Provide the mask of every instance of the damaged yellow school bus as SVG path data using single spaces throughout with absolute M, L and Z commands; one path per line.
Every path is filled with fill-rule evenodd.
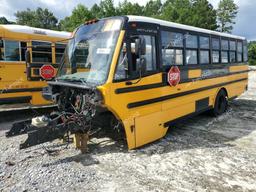
M 61 137 L 68 132 L 75 134 L 78 149 L 84 147 L 90 135 L 100 130 L 123 130 L 126 136 L 128 148 L 132 149 L 162 138 L 166 133 L 168 128 L 173 124 L 186 118 L 209 110 L 215 115 L 220 115 L 226 111 L 228 106 L 228 101 L 240 95 L 247 89 L 248 77 L 246 38 L 241 37 L 155 19 L 137 16 L 125 16 L 121 17 L 114 17 L 88 22 L 78 28 L 69 42 L 55 81 L 48 82 L 49 86 L 43 90 L 43 97 L 58 104 L 59 111 L 30 121 L 15 123 L 6 136 L 12 136 L 28 132 L 28 138 L 20 147 L 25 148 Z
M 62 41 L 71 37 L 71 33 L 36 28 L 18 25 L 0 25 L 0 110 L 10 110 L 14 106 L 17 104 L 25 103 L 19 106 L 39 106 L 50 104 L 51 102 L 45 100 L 42 96 L 41 89 L 47 85 L 44 78 L 40 74 L 41 66 L 48 65 L 48 72 L 51 66 L 52 72 L 56 74 L 56 69 L 59 64 L 67 42 Z

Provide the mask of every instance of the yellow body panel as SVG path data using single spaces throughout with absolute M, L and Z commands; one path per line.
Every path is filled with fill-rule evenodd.
M 236 72 L 248 70 L 248 65 L 243 65 L 241 66 L 230 66 L 229 68 L 230 72 Z
M 201 77 L 201 70 L 199 69 L 200 70 L 196 69 L 198 70 L 189 70 L 188 77 L 191 78 L 196 78 Z

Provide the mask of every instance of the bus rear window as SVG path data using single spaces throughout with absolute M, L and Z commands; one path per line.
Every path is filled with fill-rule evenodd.
M 33 41 L 32 44 L 32 62 L 52 62 L 52 52 L 51 43 L 47 42 L 43 42 Z

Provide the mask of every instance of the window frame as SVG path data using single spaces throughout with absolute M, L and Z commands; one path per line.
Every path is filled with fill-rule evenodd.
M 159 30 L 159 35 L 160 33 L 161 38 L 159 42 L 161 55 L 161 60 L 162 62 L 161 64 L 163 68 L 170 68 L 172 66 L 183 66 L 185 65 L 184 60 L 184 56 L 185 52 L 184 50 L 185 46 L 184 41 L 185 37 L 183 36 L 185 35 L 183 30 L 176 30 L 164 28 Z M 182 34 L 183 37 L 182 42 L 182 47 L 178 46 L 173 46 L 167 49 L 172 49 L 176 52 L 176 50 L 178 50 L 182 51 L 182 64 L 180 65 L 164 65 L 163 61 L 162 60 L 163 60 L 163 56 L 162 52 L 163 48 L 162 37 L 162 32 L 171 33 L 177 33 Z M 175 54 L 175 62 L 176 60 L 176 53 Z
M 48 63 L 52 64 L 53 62 L 53 53 L 52 46 L 53 48 L 52 43 L 53 42 L 49 41 L 33 40 L 31 40 L 31 41 L 31 63 L 39 64 L 42 63 Z M 51 52 L 49 53 L 50 52 L 38 51 L 33 51 L 33 42 L 48 43 L 50 44 Z M 46 61 L 48 62 L 44 61 L 34 61 L 33 58 L 33 52 L 36 53 L 43 54 L 47 54 L 51 55 L 51 61 Z
M 238 43 L 237 39 L 231 38 L 229 38 L 229 62 L 230 64 L 234 63 L 238 63 L 237 54 L 237 41 Z M 231 59 L 231 53 L 235 53 L 235 62 L 232 62 Z M 231 50 L 231 42 L 235 42 L 235 50 Z
M 242 62 L 247 63 L 248 62 L 248 44 L 247 40 L 243 40 L 242 43 L 242 52 L 243 50 L 242 57 Z M 245 55 L 246 53 L 246 57 L 247 59 L 245 59 Z M 246 51 L 245 49 L 246 46 Z
M 237 63 L 243 63 L 244 62 L 243 53 L 244 55 L 244 51 L 243 48 L 244 50 L 243 46 L 244 46 L 243 40 L 237 40 Z M 238 48 L 238 44 L 241 43 L 241 52 L 239 52 Z M 238 61 L 238 54 L 241 54 L 241 61 Z
M 198 59 L 199 57 L 198 64 L 201 65 L 207 65 L 212 64 L 211 59 L 211 36 L 209 35 L 204 34 L 206 35 L 199 35 L 198 38 L 199 43 L 197 44 L 199 44 L 198 49 L 199 49 L 198 52 L 198 56 L 199 54 Z M 208 51 L 208 63 L 202 63 L 201 60 L 201 51 Z M 207 48 L 201 48 L 201 44 L 200 39 L 201 37 L 208 38 L 209 47 Z
M 211 36 L 211 43 L 210 41 L 211 45 L 211 48 L 210 46 L 211 50 L 211 57 L 210 55 L 211 59 L 212 64 L 221 64 L 222 63 L 221 60 L 221 37 L 219 36 Z M 216 51 L 219 53 L 219 61 L 217 62 L 213 62 L 213 52 Z M 219 45 L 219 49 L 213 48 L 213 39 L 218 39 L 219 43 L 218 41 Z
M 185 51 L 184 56 L 185 63 L 183 64 L 186 66 L 200 66 L 200 58 L 199 53 L 200 49 L 199 46 L 200 48 L 199 38 L 200 34 L 195 32 L 187 31 L 185 31 L 185 35 L 189 35 L 196 36 L 197 38 L 197 48 L 187 48 L 187 44 L 186 37 L 184 37 L 184 47 Z M 187 50 L 192 51 L 196 51 L 197 53 L 197 63 L 195 64 L 188 64 L 187 59 Z
M 226 65 L 230 63 L 229 60 L 230 62 L 229 55 L 229 49 L 230 51 L 229 46 L 229 38 L 220 36 L 220 63 L 222 64 L 226 64 Z M 227 54 L 227 62 L 223 62 L 222 52 L 226 52 Z M 222 45 L 222 41 L 227 41 L 228 48 L 227 49 L 223 49 Z
M 57 55 L 62 55 L 63 57 L 67 44 L 68 43 L 59 42 L 55 42 L 54 45 L 55 59 L 55 64 L 59 65 L 61 61 L 61 58 L 59 63 L 58 61 L 57 63 Z M 55 50 L 57 50 L 57 45 L 64 45 L 65 49 L 64 47 L 64 52 L 63 53 L 59 53 Z

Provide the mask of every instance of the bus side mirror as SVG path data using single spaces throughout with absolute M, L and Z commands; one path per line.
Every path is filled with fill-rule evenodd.
M 0 48 L 3 48 L 3 40 L 0 40 Z
M 30 56 L 30 51 L 28 50 L 26 50 L 25 55 L 25 59 L 26 63 L 31 63 Z
M 142 75 L 143 74 L 146 72 L 146 58 L 140 57 L 142 58 L 138 58 L 136 61 L 137 67 L 138 65 L 138 69 Z
M 141 55 L 145 55 L 146 53 L 146 42 L 144 37 L 143 36 L 139 36 L 139 38 L 135 39 L 135 54 L 140 57 Z

